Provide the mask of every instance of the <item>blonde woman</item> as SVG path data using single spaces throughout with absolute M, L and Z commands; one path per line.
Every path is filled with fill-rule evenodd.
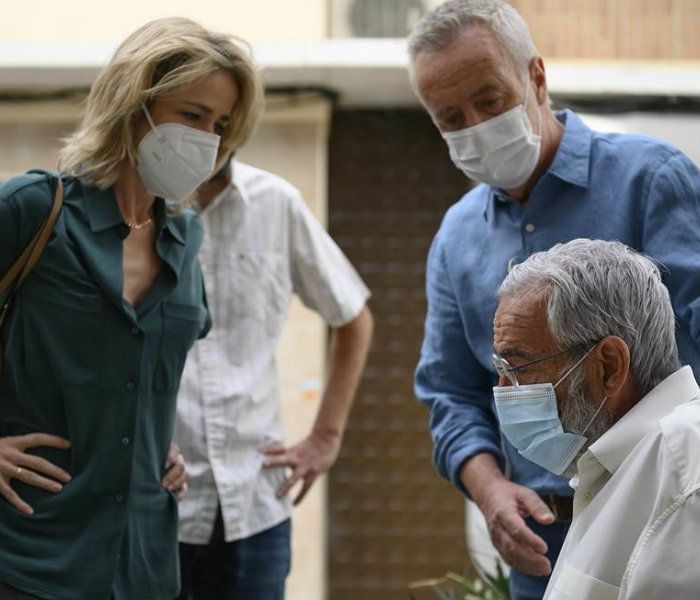
M 162 485 L 175 414 L 175 396 L 187 350 L 210 324 L 197 255 L 203 229 L 192 212 L 180 209 L 192 192 L 251 134 L 260 104 L 260 82 L 244 45 L 229 36 L 213 33 L 186 19 L 162 19 L 147 24 L 126 39 L 92 87 L 79 129 L 67 140 L 60 157 L 65 199 L 54 233 L 34 270 L 14 301 L 3 330 L 4 370 L 0 395 L 0 599 L 17 598 L 116 600 L 170 600 L 178 594 L 176 496 Z M 29 173 L 8 181 L 0 190 L 0 273 L 6 272 L 48 214 L 57 177 Z

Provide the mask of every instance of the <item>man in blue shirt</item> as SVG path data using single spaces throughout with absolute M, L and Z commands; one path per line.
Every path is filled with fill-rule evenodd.
M 499 0 L 450 0 L 427 14 L 415 28 L 409 40 L 412 80 L 419 96 L 446 141 L 455 165 L 480 184 L 449 210 L 433 242 L 427 264 L 428 311 L 424 339 L 415 385 L 417 396 L 429 408 L 436 469 L 476 502 L 486 519 L 492 541 L 511 569 L 511 595 L 514 600 L 540 599 L 570 523 L 572 490 L 566 479 L 554 476 L 524 459 L 500 434 L 492 399 L 492 388 L 497 379 L 492 363 L 492 323 L 497 303 L 495 293 L 511 261 L 520 261 L 559 242 L 585 237 L 620 241 L 653 257 L 661 264 L 678 321 L 677 336 L 682 360 L 700 372 L 700 173 L 688 158 L 669 145 L 641 136 L 596 133 L 569 110 L 554 114 L 549 105 L 544 66 L 522 18 L 513 7 Z

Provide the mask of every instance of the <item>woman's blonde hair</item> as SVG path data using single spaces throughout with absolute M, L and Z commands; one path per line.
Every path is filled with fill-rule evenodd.
M 249 45 L 236 37 L 210 31 L 187 18 L 164 18 L 149 22 L 130 35 L 119 47 L 111 60 L 98 76 L 87 97 L 81 122 L 77 130 L 67 138 L 59 156 L 60 169 L 84 178 L 103 189 L 115 184 L 121 166 L 125 158 L 135 164 L 137 152 L 135 137 L 135 117 L 157 97 L 200 79 L 218 69 L 224 69 L 231 74 L 236 84 L 238 95 L 227 125 L 222 133 L 217 164 L 217 170 L 234 150 L 242 145 L 252 133 L 263 105 L 262 81 L 251 57 Z

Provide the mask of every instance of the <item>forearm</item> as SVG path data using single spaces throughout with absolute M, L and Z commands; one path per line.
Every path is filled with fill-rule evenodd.
M 477 504 L 481 506 L 486 483 L 491 483 L 505 479 L 496 459 L 492 454 L 484 452 L 473 456 L 465 461 L 460 470 L 459 478 L 469 494 Z
M 329 437 L 342 438 L 352 404 L 365 364 L 371 341 L 373 328 L 373 320 L 369 309 L 365 306 L 358 316 L 349 323 L 334 330 L 331 336 L 328 377 L 314 425 L 312 433 Z

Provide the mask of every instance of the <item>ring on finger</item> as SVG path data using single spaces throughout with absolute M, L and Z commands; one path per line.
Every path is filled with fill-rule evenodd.
M 16 470 L 15 477 L 16 478 L 20 480 L 24 471 L 24 470 L 22 467 L 18 466 Z

